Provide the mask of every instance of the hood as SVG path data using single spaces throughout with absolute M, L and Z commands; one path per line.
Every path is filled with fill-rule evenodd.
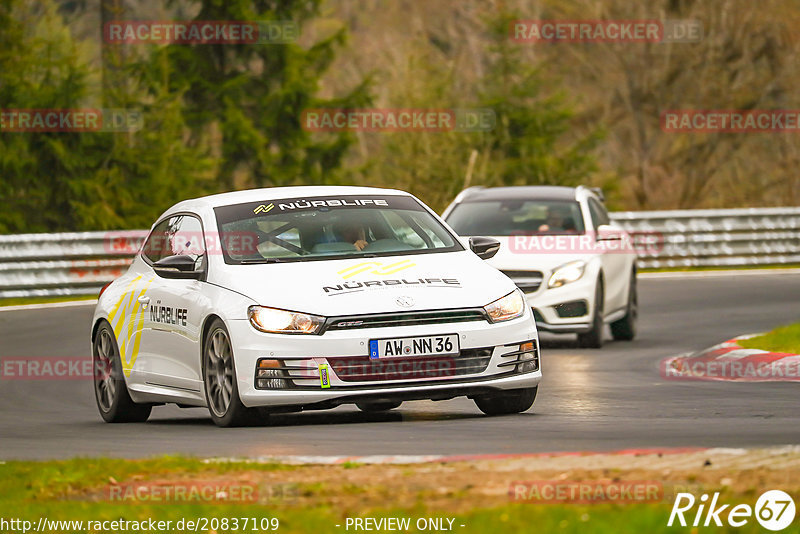
M 558 267 L 571 261 L 582 260 L 588 262 L 599 253 L 592 251 L 594 243 L 588 235 L 539 235 L 537 236 L 491 236 L 501 242 L 501 246 L 498 252 L 488 263 L 498 269 L 505 271 L 541 271 L 546 274 L 551 272 Z
M 315 314 L 330 317 L 335 316 L 472 307 L 481 307 L 513 291 L 516 287 L 507 277 L 468 251 L 339 260 L 326 260 L 256 265 L 227 265 L 218 271 L 213 282 L 248 296 L 261 305 Z M 399 297 L 407 297 L 403 301 L 405 305 L 398 304 Z

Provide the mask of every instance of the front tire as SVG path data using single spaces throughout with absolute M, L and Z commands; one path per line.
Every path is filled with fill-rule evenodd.
M 578 334 L 577 338 L 579 347 L 584 348 L 602 348 L 603 344 L 603 330 L 604 324 L 603 319 L 604 299 L 604 295 L 602 278 L 598 278 L 596 285 L 594 305 L 594 313 L 592 319 L 592 325 L 589 331 L 584 333 Z
M 243 426 L 254 423 L 259 419 L 258 410 L 245 407 L 242 403 L 238 392 L 233 351 L 229 333 L 222 320 L 216 318 L 212 323 L 205 338 L 203 349 L 203 379 L 206 398 L 210 415 L 216 426 L 225 427 Z
M 636 326 L 638 315 L 638 300 L 637 289 L 636 274 L 634 271 L 631 276 L 629 291 L 629 295 L 626 312 L 626 316 L 610 324 L 612 336 L 616 340 L 629 341 L 634 339 L 636 335 Z
M 151 405 L 135 403 L 131 398 L 124 379 L 119 351 L 115 336 L 110 324 L 104 321 L 98 328 L 93 341 L 93 379 L 96 402 L 101 416 L 106 423 L 145 422 L 148 418 L 152 409 Z
M 538 391 L 538 386 L 531 388 L 512 390 L 478 396 L 473 399 L 477 407 L 485 414 L 490 416 L 520 413 L 530 409 L 534 402 Z

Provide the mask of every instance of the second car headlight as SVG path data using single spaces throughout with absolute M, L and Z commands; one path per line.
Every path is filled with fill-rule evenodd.
M 582 261 L 574 261 L 563 265 L 555 269 L 548 282 L 548 288 L 553 288 L 560 287 L 566 284 L 577 281 L 583 276 L 586 267 L 586 263 Z
M 511 293 L 485 306 L 484 309 L 492 323 L 502 322 L 517 318 L 524 314 L 525 306 L 525 299 L 523 293 L 518 289 Z
M 263 332 L 278 333 L 315 334 L 319 332 L 325 321 L 324 317 L 298 312 L 294 312 L 285 310 L 259 306 L 249 306 L 248 311 L 250 322 L 254 328 Z

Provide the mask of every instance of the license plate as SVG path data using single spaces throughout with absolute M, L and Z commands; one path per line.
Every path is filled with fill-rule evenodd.
M 370 340 L 370 359 L 424 356 L 431 355 L 455 355 L 460 353 L 458 334 L 388 339 Z

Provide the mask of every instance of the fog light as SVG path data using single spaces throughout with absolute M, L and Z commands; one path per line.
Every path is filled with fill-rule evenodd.
M 290 387 L 291 383 L 286 374 L 285 370 L 281 369 L 282 365 L 281 360 L 269 359 L 263 359 L 258 361 L 256 372 L 256 384 L 258 389 L 286 389 Z
M 535 346 L 534 342 L 527 342 L 520 345 L 519 349 L 522 353 L 518 355 L 517 361 L 520 362 L 517 366 L 517 372 L 522 373 L 537 371 L 539 367 L 538 352 Z

